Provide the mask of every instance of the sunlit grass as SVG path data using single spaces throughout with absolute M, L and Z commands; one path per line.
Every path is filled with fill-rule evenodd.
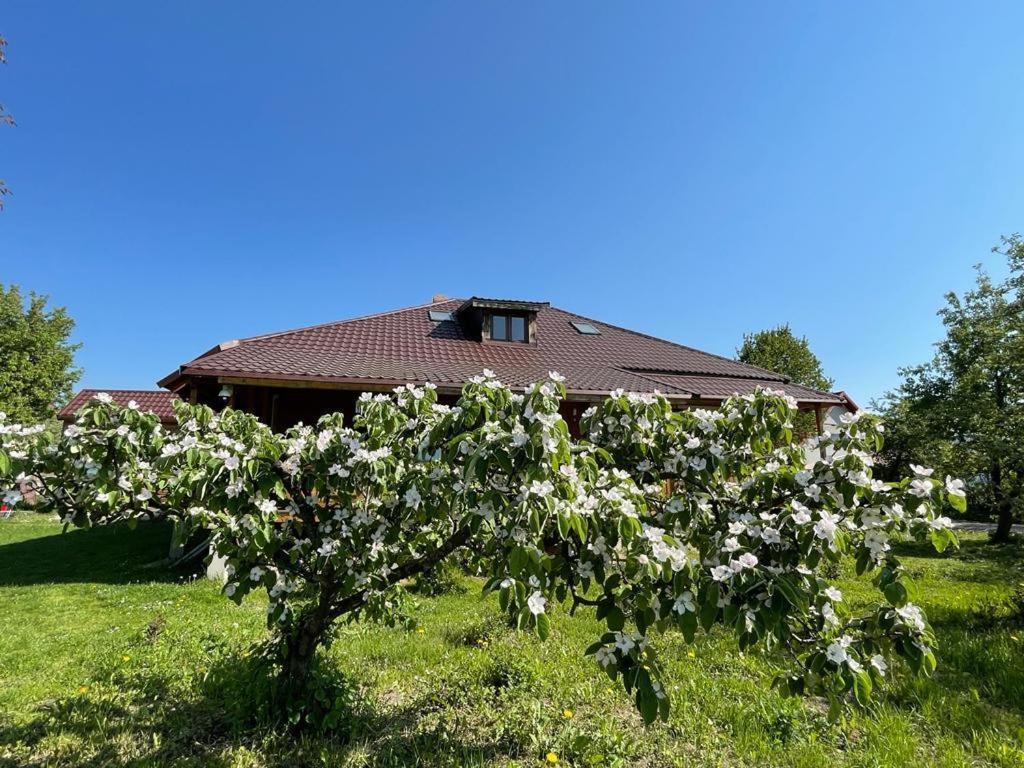
M 600 629 L 591 614 L 556 612 L 551 639 L 544 643 L 506 628 L 492 599 L 482 600 L 475 582 L 463 593 L 419 600 L 420 632 L 360 625 L 340 628 L 329 658 L 358 692 L 350 714 L 333 736 L 293 738 L 283 731 L 244 719 L 245 694 L 236 671 L 247 669 L 247 647 L 264 637 L 262 600 L 255 596 L 236 608 L 209 581 L 144 565 L 165 555 L 169 532 L 157 525 L 61 533 L 56 522 L 23 514 L 0 524 L 0 765 L 180 765 L 184 766 L 355 765 L 546 765 L 549 752 L 563 765 L 924 766 L 1024 765 L 1024 625 L 1012 615 L 1011 595 L 1024 578 L 1022 550 L 1017 544 L 993 548 L 980 536 L 969 537 L 960 553 L 941 557 L 910 549 L 906 556 L 940 641 L 940 670 L 933 680 L 896 679 L 889 695 L 870 712 L 851 711 L 841 723 L 829 723 L 819 702 L 781 699 L 768 688 L 776 666 L 757 654 L 739 654 L 730 639 L 717 633 L 688 648 L 675 634 L 658 640 L 675 704 L 670 723 L 644 727 L 625 694 L 581 654 Z M 839 584 L 852 603 L 871 599 L 871 585 L 844 572 Z

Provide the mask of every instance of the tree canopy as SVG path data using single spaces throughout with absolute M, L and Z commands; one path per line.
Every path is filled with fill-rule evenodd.
M 520 394 L 485 372 L 468 383 L 454 406 L 440 404 L 433 388 L 401 387 L 394 394 L 364 395 L 351 427 L 336 413 L 278 435 L 248 414 L 177 403 L 178 432 L 165 432 L 155 416 L 99 396 L 61 433 L 36 425 L 0 424 L 0 481 L 34 485 L 37 505 L 78 526 L 169 516 L 212 533 L 212 550 L 226 560 L 225 594 L 236 602 L 257 589 L 268 595 L 267 621 L 276 639 L 266 657 L 286 706 L 312 719 L 318 706 L 307 690 L 317 648 L 329 641 L 335 622 L 362 619 L 408 624 L 403 583 L 459 550 L 469 558 L 514 625 L 547 638 L 552 610 L 592 607 L 606 627 L 586 651 L 605 672 L 631 692 L 645 721 L 668 716 L 669 698 L 659 662 L 657 636 L 672 629 L 688 641 L 720 624 L 745 648 L 762 648 L 788 666 L 775 683 L 784 695 L 821 694 L 837 709 L 849 698 L 866 704 L 896 658 L 923 675 L 934 669 L 933 636 L 922 610 L 911 601 L 909 583 L 891 544 L 904 535 L 930 541 L 939 549 L 956 542 L 942 508 L 965 506 L 960 481 L 917 467 L 913 476 L 887 483 L 872 477 L 872 456 L 882 439 L 874 417 L 848 415 L 835 431 L 813 439 L 811 457 L 791 440 L 795 400 L 767 391 L 730 399 L 718 410 L 674 411 L 665 397 L 616 392 L 584 414 L 584 439 L 574 443 L 558 411 L 565 389 L 557 373 Z M 851 556 L 859 573 L 872 572 L 882 602 L 853 609 L 827 580 L 823 566 Z
M 829 391 L 833 385 L 832 379 L 826 377 L 819 359 L 811 350 L 806 337 L 797 337 L 787 323 L 778 327 L 744 335 L 742 346 L 737 349 L 737 359 L 745 363 L 767 369 L 785 375 L 795 383 L 823 391 Z M 817 431 L 817 422 L 812 413 L 801 413 L 794 417 L 796 439 L 806 439 Z
M 915 462 L 934 462 L 939 468 L 963 474 L 968 479 L 975 508 L 997 516 L 996 539 L 1009 537 L 1015 510 L 1019 510 L 1024 479 L 1024 451 L 1021 444 L 1024 421 L 1024 239 L 1014 234 L 992 250 L 1007 258 L 1008 276 L 996 281 L 978 264 L 975 287 L 961 294 L 947 293 L 945 306 L 938 311 L 947 335 L 936 344 L 936 353 L 930 362 L 900 370 L 903 380 L 898 389 L 888 394 L 881 406 L 895 433 L 882 457 L 893 477 Z
M 825 375 L 820 361 L 811 350 L 807 338 L 803 336 L 799 337 L 794 334 L 787 323 L 778 327 L 744 335 L 742 345 L 737 350 L 737 359 L 744 363 L 761 367 L 785 375 L 795 383 L 824 391 L 830 390 L 834 381 Z
M 57 405 L 67 401 L 81 372 L 74 364 L 74 355 L 80 345 L 69 340 L 75 324 L 63 307 L 47 307 L 48 297 L 31 293 L 26 303 L 17 285 L 6 287 L 0 283 L 0 412 L 6 412 L 11 419 L 29 421 L 53 417 Z

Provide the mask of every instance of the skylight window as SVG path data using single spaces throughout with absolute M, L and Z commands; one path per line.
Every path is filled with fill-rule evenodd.
M 428 310 L 428 316 L 431 321 L 438 322 L 450 321 L 453 320 L 453 316 L 450 311 Z
M 600 335 L 600 331 L 591 324 L 590 323 L 573 321 L 570 323 L 580 334 L 587 335 Z

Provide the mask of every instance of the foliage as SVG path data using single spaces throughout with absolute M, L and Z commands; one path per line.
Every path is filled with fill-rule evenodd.
M 966 476 L 975 506 L 998 517 L 996 539 L 1008 538 L 1015 508 L 1020 506 L 1024 477 L 1024 456 L 1020 439 L 1024 424 L 1024 239 L 1014 234 L 994 250 L 1008 258 L 1009 277 L 997 282 L 978 265 L 975 288 L 961 295 L 950 292 L 939 314 L 947 331 L 930 363 L 901 370 L 903 384 L 882 403 L 886 418 L 893 424 L 897 437 L 881 457 L 895 476 L 912 462 L 934 462 L 940 469 Z
M 165 555 L 169 526 L 142 522 L 133 532 L 119 525 L 61 532 L 53 517 L 20 512 L 0 528 L 0 765 L 69 768 L 105 765 L 259 768 L 273 766 L 534 768 L 550 750 L 563 765 L 636 767 L 823 766 L 898 768 L 902 766 L 1019 766 L 1024 759 L 1024 633 L 1018 622 L 976 623 L 978 605 L 990 599 L 1003 616 L 1016 584 L 1024 579 L 1024 543 L 990 546 L 980 534 L 964 533 L 961 549 L 938 557 L 924 547 L 896 545 L 939 637 L 940 674 L 924 680 L 893 670 L 886 690 L 870 709 L 851 708 L 838 723 L 828 723 L 818 700 L 783 699 L 768 687 L 780 664 L 773 655 L 740 652 L 722 627 L 688 646 L 680 633 L 667 633 L 659 643 L 673 707 L 667 724 L 643 728 L 631 702 L 581 651 L 602 628 L 592 608 L 552 612 L 552 635 L 545 643 L 507 628 L 495 595 L 480 599 L 479 590 L 418 600 L 415 631 L 369 624 L 342 626 L 323 661 L 349 675 L 357 700 L 332 731 L 293 735 L 275 723 L 252 684 L 251 646 L 264 636 L 265 594 L 253 594 L 237 607 L 209 580 L 146 564 Z M 847 560 L 836 583 L 852 607 L 867 605 L 875 592 L 868 577 L 855 577 Z M 147 628 L 160 614 L 167 620 L 162 633 L 150 642 Z
M 455 407 L 440 405 L 432 388 L 401 387 L 392 395 L 362 396 L 354 427 L 345 427 L 337 413 L 279 436 L 245 413 L 178 404 L 179 433 L 166 433 L 153 415 L 97 397 L 62 434 L 16 425 L 0 427 L 0 471 L 10 479 L 31 477 L 39 489 L 38 504 L 77 526 L 171 515 L 213 531 L 213 550 L 227 560 L 226 594 L 238 603 L 253 590 L 267 593 L 267 620 L 279 639 L 285 701 L 302 701 L 317 647 L 330 643 L 338 622 L 370 619 L 390 625 L 412 625 L 400 584 L 464 548 L 488 568 L 485 586 L 518 627 L 548 638 L 554 602 L 593 606 L 605 629 L 586 652 L 630 693 L 646 722 L 670 712 L 654 637 L 673 627 L 689 642 L 722 624 L 745 650 L 756 646 L 787 653 L 791 667 L 776 683 L 784 693 L 824 695 L 836 710 L 847 697 L 866 705 L 896 657 L 922 675 L 935 669 L 932 635 L 890 542 L 907 534 L 942 549 L 956 541 L 941 510 L 946 501 L 962 511 L 965 502 L 958 480 L 932 480 L 929 469 L 890 484 L 872 478 L 871 455 L 881 442 L 880 426 L 870 417 L 848 417 L 838 430 L 814 440 L 819 456 L 811 462 L 791 438 L 795 401 L 766 391 L 728 400 L 721 409 L 674 412 L 664 397 L 616 393 L 583 416 L 587 440 L 573 445 L 558 411 L 565 390 L 557 373 L 517 395 L 486 372 L 468 383 Z M 885 602 L 858 614 L 844 608 L 842 593 L 814 574 L 816 566 L 851 555 L 859 573 L 870 572 Z
M 744 335 L 743 342 L 737 353 L 737 359 L 744 363 L 761 367 L 785 375 L 795 383 L 823 391 L 828 391 L 833 385 L 833 380 L 825 376 L 820 360 L 811 350 L 806 336 L 797 337 L 787 323 L 774 328 Z
M 756 366 L 785 375 L 794 383 L 822 391 L 831 391 L 833 380 L 825 376 L 820 360 L 811 350 L 806 336 L 797 337 L 787 323 L 778 327 L 744 335 L 743 342 L 737 353 L 737 359 L 744 363 Z M 794 416 L 794 430 L 799 440 L 817 433 L 817 426 L 814 414 L 802 413 Z
M 56 404 L 65 401 L 70 397 L 72 387 L 82 373 L 74 366 L 74 354 L 80 345 L 68 341 L 75 324 L 63 307 L 47 308 L 47 297 L 31 293 L 26 304 L 18 287 L 13 285 L 7 288 L 0 284 L 0 398 L 0 409 L 14 419 L 27 421 L 44 419 L 53 416 Z

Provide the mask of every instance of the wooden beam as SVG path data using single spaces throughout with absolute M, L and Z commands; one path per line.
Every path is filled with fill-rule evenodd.
M 820 437 L 824 432 L 823 414 L 824 412 L 822 407 L 816 407 L 814 411 L 818 437 Z M 824 460 L 827 456 L 826 448 L 824 444 L 819 444 L 819 455 Z
M 391 392 L 394 388 L 404 385 L 398 381 L 362 380 L 354 379 L 333 381 L 282 379 L 251 377 L 217 376 L 217 383 L 222 384 L 289 389 L 306 389 L 352 391 Z M 438 392 L 459 394 L 462 385 L 437 385 Z

